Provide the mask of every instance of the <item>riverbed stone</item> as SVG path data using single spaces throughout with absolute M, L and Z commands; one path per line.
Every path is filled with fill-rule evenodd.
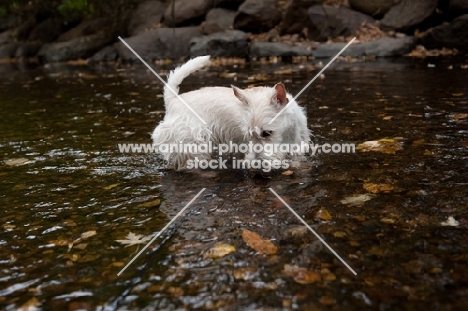
M 174 6 L 174 17 L 173 14 L 173 6 L 172 1 L 168 1 L 166 7 L 164 14 L 164 25 L 171 27 L 185 25 L 195 21 L 197 24 L 201 23 L 202 19 L 208 12 L 212 8 L 213 2 L 212 0 L 172 0 L 175 1 Z
M 281 13 L 276 8 L 276 4 L 274 0 L 246 0 L 239 8 L 234 20 L 234 29 L 242 30 L 242 31 L 254 33 L 263 33 L 275 27 L 281 20 Z
M 42 45 L 41 43 L 33 42 L 19 42 L 16 48 L 14 56 L 16 58 L 28 58 L 36 56 L 38 52 Z
M 322 4 L 325 0 L 291 0 L 286 8 L 286 10 L 279 26 L 279 31 L 281 35 L 290 34 L 300 33 L 307 26 L 308 22 L 308 16 L 307 11 L 311 6 L 316 5 Z
M 355 9 L 365 14 L 373 16 L 381 16 L 387 12 L 390 8 L 402 0 L 349 0 L 349 5 L 350 3 L 351 8 Z
M 468 50 L 468 13 L 455 19 L 450 23 L 446 23 L 433 28 L 426 31 L 421 39 L 421 43 L 427 48 L 430 49 L 446 47 L 449 48 L 455 48 L 463 50 Z
M 176 59 L 188 56 L 190 49 L 190 39 L 203 35 L 201 27 L 183 27 L 179 28 L 160 28 L 148 31 L 129 38 L 124 39 L 132 48 L 137 53 L 145 60 L 150 61 L 157 59 Z M 118 42 L 115 46 L 122 61 L 129 62 L 138 61 L 138 59 L 122 42 Z
M 95 63 L 108 62 L 116 61 L 118 59 L 119 55 L 117 50 L 115 46 L 111 45 L 112 46 L 107 46 L 102 49 L 88 59 L 88 63 L 91 64 Z
M 456 17 L 461 15 L 468 14 L 468 0 L 450 0 L 449 11 L 451 16 L 455 16 Z
M 400 31 L 406 31 L 416 27 L 433 14 L 437 8 L 438 0 L 400 0 L 402 1 L 389 9 L 382 19 L 380 25 L 382 29 L 390 29 Z
M 95 34 L 101 31 L 110 24 L 109 18 L 99 17 L 97 18 L 87 19 L 83 21 L 76 26 L 66 32 L 62 34 L 57 38 L 56 42 L 64 42 L 69 41 L 85 36 Z
M 65 42 L 58 42 L 46 44 L 41 47 L 37 55 L 45 62 L 61 62 L 79 59 L 86 59 L 95 53 L 109 43 L 109 38 L 101 34 L 92 35 L 78 38 Z
M 164 14 L 165 8 L 165 4 L 160 1 L 145 1 L 140 3 L 135 10 L 131 15 L 127 31 L 129 36 L 133 36 L 150 29 L 156 28 L 161 21 Z
M 282 57 L 301 56 L 310 56 L 314 53 L 306 47 L 308 46 L 294 46 L 288 43 L 284 42 L 253 42 L 250 47 L 250 57 L 261 57 L 278 56 Z
M 247 34 L 238 30 L 227 30 L 227 31 L 215 33 L 207 36 L 198 37 L 191 40 L 190 52 L 190 56 L 193 57 L 206 55 L 210 55 L 213 57 L 237 57 L 244 58 L 248 57 L 249 51 L 249 38 Z
M 218 32 L 224 31 L 233 27 L 234 19 L 237 13 L 234 11 L 222 8 L 216 8 L 209 11 L 206 16 L 206 19 L 203 25 L 203 30 L 205 34 L 210 34 Z
M 308 26 L 309 32 L 308 32 L 310 40 L 323 41 L 339 36 L 348 36 L 354 34 L 358 28 L 365 24 L 372 24 L 376 21 L 372 17 L 356 11 L 343 7 L 338 8 L 326 5 L 315 5 L 309 8 L 308 13 L 309 21 Z
M 350 45 L 341 55 L 344 56 L 350 56 L 354 57 L 365 56 L 390 57 L 402 56 L 412 51 L 416 43 L 416 39 L 412 37 L 393 38 L 389 37 L 383 37 L 377 40 L 368 42 L 364 42 Z M 313 51 L 313 55 L 317 58 L 323 58 L 334 57 L 347 43 L 325 43 L 320 45 Z
M 0 59 L 8 59 L 13 57 L 15 53 L 18 43 L 16 42 L 8 42 L 10 43 L 5 43 L 1 45 L 0 46 Z

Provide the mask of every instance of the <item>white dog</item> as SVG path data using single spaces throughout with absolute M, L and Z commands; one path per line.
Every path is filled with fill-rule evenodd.
M 156 148 L 164 144 L 207 144 L 211 141 L 213 145 L 233 143 L 238 144 L 251 142 L 255 144 L 294 144 L 309 143 L 310 132 L 307 127 L 307 119 L 303 108 L 299 107 L 290 94 L 287 93 L 283 84 L 279 83 L 272 87 L 255 87 L 247 89 L 242 89 L 235 87 L 206 87 L 178 95 L 208 124 L 203 123 L 171 90 L 178 94 L 180 85 L 184 78 L 203 67 L 209 63 L 209 56 L 202 56 L 190 60 L 170 73 L 167 84 L 164 90 L 164 97 L 166 112 L 164 119 L 155 129 L 152 135 L 153 142 Z M 158 151 L 176 168 L 185 168 L 188 159 L 209 159 L 214 155 L 206 152 L 191 152 L 185 153 L 172 150 Z M 273 154 L 257 153 L 251 153 L 245 154 L 245 159 L 284 159 L 287 154 L 278 151 Z M 270 125 L 269 122 L 289 103 L 288 107 Z

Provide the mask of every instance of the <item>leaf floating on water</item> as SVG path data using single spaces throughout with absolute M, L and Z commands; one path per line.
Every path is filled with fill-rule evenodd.
M 282 172 L 282 175 L 287 176 L 293 175 L 295 173 L 291 170 L 287 170 L 287 171 Z
M 398 142 L 392 139 L 379 139 L 381 140 L 373 141 L 367 141 L 360 144 L 355 149 L 365 152 L 371 151 L 380 152 L 387 154 L 395 154 L 395 152 L 403 149 L 402 146 L 401 142 Z
M 465 119 L 468 118 L 468 113 L 458 113 L 453 115 L 452 114 L 452 118 L 455 120 Z
M 257 233 L 244 229 L 242 233 L 242 237 L 248 246 L 255 250 L 260 254 L 267 254 L 269 255 L 276 254 L 278 250 L 277 246 L 272 243 L 271 241 L 263 239 Z
M 81 239 L 85 239 L 95 235 L 97 234 L 95 230 L 90 230 L 92 231 L 88 231 L 81 234 Z
M 274 74 L 279 75 L 288 75 L 293 73 L 293 70 L 291 69 L 282 69 L 284 70 L 280 70 L 274 71 Z
M 5 164 L 9 166 L 20 166 L 25 165 L 31 162 L 33 162 L 32 161 L 26 158 L 16 158 L 14 159 L 8 159 L 4 161 Z
M 141 204 L 136 207 L 141 208 L 151 208 L 157 206 L 159 206 L 161 202 L 161 200 L 159 199 L 154 199 L 156 200 L 149 201 Z
M 327 221 L 332 220 L 333 218 L 329 211 L 325 209 L 322 208 L 317 212 L 316 217 L 322 220 Z
M 373 197 L 373 195 L 367 194 L 362 194 L 360 195 L 347 197 L 340 201 L 343 204 L 353 206 L 360 206 L 364 204 L 367 201 L 371 200 Z
M 233 273 L 234 278 L 238 280 L 248 280 L 253 278 L 255 274 L 256 269 L 252 267 L 242 267 L 234 270 Z
M 117 184 L 112 184 L 102 188 L 105 190 L 110 190 L 120 185 L 119 183 L 115 183 Z
M 453 216 L 449 216 L 451 217 L 448 217 L 447 221 L 443 222 L 441 222 L 441 225 L 444 226 L 455 226 L 453 227 L 459 226 L 459 222 L 456 220 L 455 220 Z
M 139 244 L 144 244 L 151 239 L 151 236 L 149 236 L 137 235 L 131 232 L 129 232 L 126 237 L 126 240 L 114 240 L 122 244 L 126 244 L 125 248 L 126 247 Z
M 314 283 L 321 280 L 321 278 L 320 274 L 310 270 L 293 265 L 286 264 L 285 263 L 283 272 L 287 275 L 294 278 L 294 281 L 301 284 L 309 284 Z
M 27 301 L 16 310 L 19 311 L 31 311 L 40 310 L 39 307 L 40 302 L 39 301 L 36 297 L 33 297 Z
M 376 194 L 382 192 L 388 193 L 394 190 L 394 186 L 390 184 L 380 184 L 368 183 L 364 183 L 363 186 L 364 189 L 369 192 Z
M 205 253 L 203 257 L 204 259 L 209 258 L 219 258 L 224 257 L 224 256 L 236 251 L 235 247 L 231 245 L 223 243 L 216 243 L 213 248 L 212 248 Z

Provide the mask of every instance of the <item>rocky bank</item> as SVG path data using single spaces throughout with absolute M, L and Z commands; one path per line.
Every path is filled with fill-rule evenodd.
M 132 62 L 138 59 L 118 38 L 124 39 L 146 62 L 161 59 L 177 59 L 209 54 L 215 57 L 237 57 L 249 59 L 274 56 L 285 57 L 303 56 L 319 58 L 333 56 L 354 36 L 358 39 L 344 52 L 343 56 L 356 56 L 395 57 L 409 54 L 417 45 L 419 51 L 426 49 L 454 49 L 463 53 L 468 51 L 468 0 L 351 0 L 347 1 L 301 0 L 278 1 L 274 0 L 175 0 L 171 1 L 149 0 L 136 2 L 130 11 L 122 12 L 116 28 L 110 17 L 100 16 L 86 19 L 70 24 L 59 18 L 34 15 L 20 18 L 11 17 L 0 19 L 0 59 L 11 61 L 34 61 L 42 63 L 85 60 L 90 64 L 115 61 Z

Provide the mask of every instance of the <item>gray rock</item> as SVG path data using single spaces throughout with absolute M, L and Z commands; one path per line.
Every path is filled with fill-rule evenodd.
M 227 30 L 233 27 L 234 17 L 236 16 L 236 12 L 231 10 L 220 8 L 216 8 L 211 10 L 207 13 L 205 21 L 203 26 L 203 30 L 205 34 L 210 34 Z
M 428 30 L 421 39 L 421 42 L 425 47 L 429 49 L 446 47 L 451 48 L 455 48 L 463 50 L 468 50 L 468 13 L 455 19 L 449 24 L 444 24 Z
M 7 43 L 0 45 L 0 59 L 8 59 L 14 57 L 15 52 L 18 45 L 18 43 L 16 42 L 11 42 Z
M 246 0 L 239 8 L 234 20 L 234 29 L 240 30 L 253 33 L 260 33 L 268 31 L 277 25 L 281 20 L 281 13 L 276 9 L 275 0 Z
M 417 26 L 434 13 L 438 3 L 438 0 L 402 0 L 401 2 L 389 9 L 389 11 L 384 15 L 380 25 L 382 29 L 391 29 L 399 31 L 407 31 Z
M 6 30 L 14 28 L 16 24 L 16 20 L 14 16 L 2 16 L 2 18 L 0 20 L 0 32 Z
M 363 13 L 373 16 L 380 16 L 384 14 L 393 6 L 402 0 L 349 0 L 349 3 L 352 8 L 357 10 Z
M 155 28 L 161 21 L 165 10 L 165 4 L 160 1 L 146 1 L 139 4 L 136 9 L 132 14 L 130 20 L 127 31 L 129 36 L 133 36 L 145 31 L 149 29 Z
M 110 62 L 115 61 L 117 60 L 119 55 L 117 49 L 113 45 L 111 46 L 107 46 L 102 49 L 88 59 L 88 63 L 93 63 Z
M 217 7 L 224 8 L 232 10 L 237 10 L 239 7 L 245 0 L 214 0 L 213 3 L 213 5 Z
M 47 19 L 36 26 L 31 32 L 28 39 L 29 41 L 46 43 L 53 42 L 63 31 L 63 21 L 56 19 Z
M 351 56 L 353 57 L 364 56 L 391 57 L 402 56 L 412 51 L 416 43 L 416 39 L 412 37 L 394 38 L 384 37 L 374 41 L 355 44 L 350 45 L 341 55 L 344 56 Z M 326 43 L 320 45 L 313 51 L 313 55 L 317 58 L 334 57 L 347 43 Z
M 344 7 L 337 8 L 335 7 L 324 5 L 316 5 L 309 8 L 308 12 L 309 20 L 308 28 L 309 30 L 309 38 L 318 41 L 324 41 L 339 36 L 346 36 L 354 34 L 358 28 L 365 24 L 371 24 L 375 22 L 373 18 L 367 15 L 349 9 Z
M 139 35 L 124 39 L 143 59 L 151 61 L 157 59 L 167 59 L 165 58 L 175 59 L 188 56 L 190 49 L 190 39 L 203 35 L 201 27 L 184 27 L 180 28 L 160 28 L 141 33 Z M 122 43 L 118 42 L 115 46 L 121 59 L 126 62 L 138 61 L 138 58 Z
M 314 54 L 305 46 L 294 46 L 284 42 L 253 42 L 250 47 L 250 57 L 260 57 L 279 56 L 283 57 L 298 56 L 310 56 Z
M 96 34 L 91 36 L 82 37 L 69 41 L 46 44 L 41 47 L 37 55 L 45 62 L 60 62 L 79 59 L 85 59 L 92 55 L 110 42 L 104 35 Z
M 172 10 L 173 6 L 172 1 L 168 1 L 166 9 L 164 13 L 164 24 L 171 27 L 182 25 L 192 20 L 199 18 L 203 18 L 208 12 L 212 8 L 213 2 L 212 0 L 172 0 L 175 1 L 174 6 L 174 16 L 172 16 Z
M 99 18 L 90 19 L 82 21 L 80 24 L 59 36 L 56 41 L 59 42 L 64 42 L 79 38 L 80 37 L 95 34 L 103 30 L 107 26 L 109 25 L 110 21 L 108 18 L 99 17 Z
M 15 40 L 14 37 L 16 31 L 15 29 L 11 29 L 0 33 L 0 44 L 1 44 L 14 41 Z
M 15 51 L 14 57 L 17 58 L 28 58 L 36 56 L 38 52 L 42 45 L 41 43 L 25 42 L 20 42 L 17 47 Z
M 450 0 L 449 11 L 451 16 L 458 16 L 466 14 L 468 14 L 468 0 Z
M 249 39 L 246 33 L 236 30 L 226 30 L 228 31 L 215 33 L 213 34 L 192 39 L 190 49 L 190 56 L 193 57 L 205 55 L 210 55 L 213 57 L 237 57 L 244 58 L 248 57 L 249 49 Z
M 300 33 L 306 26 L 308 22 L 308 16 L 307 11 L 311 6 L 321 4 L 325 1 L 323 0 L 291 0 L 288 5 L 286 9 L 285 13 L 279 26 L 279 31 L 281 35 L 287 34 L 291 34 Z

